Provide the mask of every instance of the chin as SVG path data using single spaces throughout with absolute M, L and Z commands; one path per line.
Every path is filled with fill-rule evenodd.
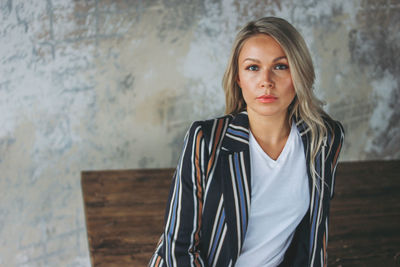
M 253 109 L 249 112 L 260 116 L 269 117 L 280 115 L 286 115 L 288 111 L 288 109 L 280 109 L 268 107 L 267 108 L 263 107 L 265 108 L 261 108 Z M 246 109 L 249 111 L 249 108 Z

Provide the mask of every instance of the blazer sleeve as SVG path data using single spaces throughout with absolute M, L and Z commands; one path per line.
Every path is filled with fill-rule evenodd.
M 331 178 L 331 190 L 330 195 L 331 199 L 332 199 L 334 195 L 335 181 L 336 167 L 337 169 L 338 159 L 343 145 L 345 133 L 342 124 L 338 121 L 334 121 L 333 124 L 332 134 L 330 148 Z
M 155 252 L 150 261 L 149 266 L 205 266 L 204 262 L 200 255 L 199 247 L 201 232 L 202 217 L 203 195 L 205 169 L 208 159 L 208 152 L 200 122 L 194 122 L 186 134 L 182 152 L 173 179 L 170 189 L 164 221 L 164 231 L 160 239 Z

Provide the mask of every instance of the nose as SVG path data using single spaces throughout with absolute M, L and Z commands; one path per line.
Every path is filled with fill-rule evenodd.
M 261 83 L 261 87 L 264 89 L 268 88 L 270 89 L 274 87 L 275 85 L 274 81 L 273 80 L 273 72 L 270 70 L 266 70 L 264 74 L 262 76 Z

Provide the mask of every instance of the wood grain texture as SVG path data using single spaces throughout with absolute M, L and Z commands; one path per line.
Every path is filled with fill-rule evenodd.
M 349 162 L 339 163 L 336 180 L 335 195 L 331 202 L 331 206 L 328 249 L 328 260 L 329 266 L 383 266 L 387 267 L 394 266 L 400 266 L 400 160 L 390 161 Z
M 91 260 L 93 266 L 146 266 L 155 248 L 162 231 L 164 212 L 174 169 L 157 169 L 155 170 L 132 170 L 110 171 L 94 171 L 82 172 L 82 187 Z
M 148 169 L 146 170 L 92 171 L 82 172 L 82 187 L 91 260 L 93 266 L 146 266 L 153 252 L 162 231 L 165 207 L 174 169 Z M 331 203 L 330 230 L 329 235 L 328 256 L 329 266 L 386 266 L 400 266 L 400 160 L 395 161 L 351 162 L 339 163 L 336 179 L 335 195 Z

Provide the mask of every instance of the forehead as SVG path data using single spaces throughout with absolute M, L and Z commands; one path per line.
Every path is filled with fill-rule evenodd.
M 239 54 L 239 59 L 249 57 L 278 57 L 285 56 L 285 52 L 276 40 L 270 36 L 265 34 L 258 34 L 249 38 L 244 42 Z

